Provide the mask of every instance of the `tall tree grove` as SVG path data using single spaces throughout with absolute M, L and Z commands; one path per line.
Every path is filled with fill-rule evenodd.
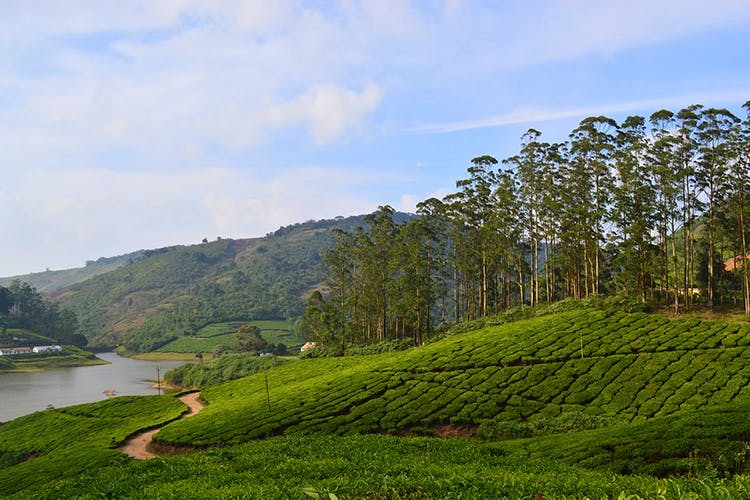
M 432 198 L 419 204 L 417 215 L 405 222 L 396 224 L 392 207 L 384 206 L 367 218 L 367 226 L 351 233 L 338 232 L 336 247 L 327 254 L 327 289 L 313 294 L 305 317 L 319 341 L 363 342 L 406 338 L 420 345 L 439 323 L 492 316 L 510 308 L 617 293 L 638 301 L 671 307 L 675 314 L 692 307 L 740 306 L 750 314 L 750 278 L 747 270 L 750 173 L 750 100 L 742 106 L 748 114 L 743 121 L 728 110 L 692 105 L 677 112 L 658 110 L 649 117 L 629 116 L 621 123 L 604 116 L 584 118 L 564 143 L 543 142 L 541 132 L 532 128 L 522 135 L 519 153 L 500 161 L 486 154 L 470 161 L 466 178 L 456 182 L 456 191 L 440 199 Z

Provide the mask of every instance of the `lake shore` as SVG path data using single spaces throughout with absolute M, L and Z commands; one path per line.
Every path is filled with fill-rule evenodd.
M 146 353 L 134 353 L 120 354 L 129 357 L 133 359 L 156 362 L 157 361 L 184 361 L 199 362 L 200 360 L 196 357 L 194 353 L 162 352 L 150 352 Z M 203 361 L 207 361 L 213 359 L 213 354 L 204 354 Z
M 10 362 L 12 368 L 0 368 L 0 374 L 5 373 L 33 373 L 54 370 L 60 368 L 69 368 L 76 367 L 93 366 L 109 364 L 110 362 L 97 357 L 87 358 L 66 356 L 62 357 L 57 357 L 45 356 L 47 357 L 36 359 L 15 359 Z
M 53 366 L 47 364 L 41 369 L 28 371 L 26 366 L 22 372 L 12 372 L 8 370 L 0 372 L 0 397 L 4 401 L 0 408 L 0 422 L 5 422 L 50 407 L 58 408 L 101 400 L 111 397 L 129 395 L 156 395 L 157 391 L 147 379 L 156 379 L 158 367 L 164 373 L 179 365 L 179 361 L 168 361 L 154 362 L 135 360 L 111 352 L 98 354 L 98 359 L 75 359 L 76 366 Z

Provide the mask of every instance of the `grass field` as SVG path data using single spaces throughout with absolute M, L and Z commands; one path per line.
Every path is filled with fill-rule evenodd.
M 750 325 L 692 319 L 670 320 L 657 316 L 579 309 L 455 335 L 419 348 L 377 355 L 296 360 L 247 377 L 202 389 L 207 408 L 193 418 L 169 422 L 155 438 L 160 444 L 197 447 L 203 452 L 139 463 L 113 457 L 104 440 L 118 441 L 125 432 L 124 421 L 93 420 L 92 444 L 77 451 L 85 468 L 70 472 L 70 479 L 35 490 L 25 489 L 54 476 L 64 460 L 43 462 L 46 471 L 17 489 L 24 496 L 68 497 L 76 492 L 84 498 L 107 497 L 211 498 L 215 497 L 305 498 L 305 487 L 316 493 L 332 492 L 341 498 L 457 497 L 566 498 L 747 498 L 750 481 L 744 474 L 750 438 Z M 0 426 L 0 485 L 18 473 L 34 478 L 35 463 L 48 456 L 45 439 L 52 451 L 87 429 L 54 424 L 60 410 L 28 416 L 20 428 L 16 421 Z M 35 434 L 36 449 L 16 446 L 34 428 L 52 430 Z M 88 406 L 82 414 L 108 413 L 104 402 Z M 173 409 L 165 407 L 155 420 L 164 421 Z

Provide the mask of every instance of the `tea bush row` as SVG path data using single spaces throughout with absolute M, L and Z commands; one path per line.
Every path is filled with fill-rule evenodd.
M 745 475 L 723 480 L 711 477 L 660 479 L 644 476 L 624 476 L 605 471 L 592 471 L 506 451 L 496 445 L 463 440 L 406 439 L 375 435 L 342 437 L 318 435 L 280 437 L 224 448 L 142 462 L 133 461 L 102 469 L 89 471 L 74 478 L 56 482 L 44 489 L 26 493 L 18 498 L 164 498 L 309 498 L 304 492 L 317 493 L 324 499 L 330 492 L 342 498 L 631 498 L 746 498 L 750 493 L 750 481 Z
M 144 397 L 124 396 L 100 402 L 39 412 L 12 420 L 0 427 L 0 465 L 0 496 L 33 486 L 43 484 L 52 479 L 72 476 L 88 469 L 122 461 L 124 455 L 113 449 L 120 445 L 128 436 L 140 430 L 176 419 L 187 408 L 178 400 L 170 396 L 148 396 Z
M 594 415 L 618 414 L 625 420 L 639 420 L 736 400 L 750 391 L 750 351 L 743 346 L 729 347 L 721 344 L 729 325 L 688 321 L 669 321 L 657 316 L 596 311 L 572 311 L 555 317 L 536 318 L 451 337 L 424 347 L 386 355 L 302 360 L 268 371 L 269 389 L 267 394 L 264 376 L 253 376 L 203 391 L 203 396 L 211 405 L 195 418 L 170 424 L 156 438 L 166 443 L 204 446 L 219 443 L 235 443 L 272 435 L 317 431 L 341 434 L 376 432 L 407 432 L 414 427 L 428 428 L 446 424 L 475 426 L 502 413 L 520 421 L 578 411 Z M 588 356 L 584 341 L 584 358 L 575 355 L 581 330 L 585 338 L 605 337 L 596 350 L 608 354 Z M 690 340 L 691 330 L 681 331 L 684 325 L 700 329 L 699 341 Z M 635 325 L 640 337 L 627 329 Z M 689 344 L 693 349 L 676 349 Z

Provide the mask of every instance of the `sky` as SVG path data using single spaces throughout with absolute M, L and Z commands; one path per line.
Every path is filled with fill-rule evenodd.
M 741 105 L 750 99 L 750 2 L 743 0 L 520 0 L 442 1 L 130 0 L 1 0 L 0 31 L 0 276 L 78 267 L 95 258 L 168 245 L 198 243 L 203 239 L 256 237 L 297 222 L 373 212 L 381 204 L 412 213 L 418 201 L 451 193 L 474 157 L 489 154 L 501 160 L 518 152 L 521 134 L 532 127 L 543 132 L 542 140 L 561 141 L 587 116 L 604 114 L 620 121 L 631 114 L 646 116 L 662 108 L 677 110 L 692 104 L 728 108 L 743 117 Z

